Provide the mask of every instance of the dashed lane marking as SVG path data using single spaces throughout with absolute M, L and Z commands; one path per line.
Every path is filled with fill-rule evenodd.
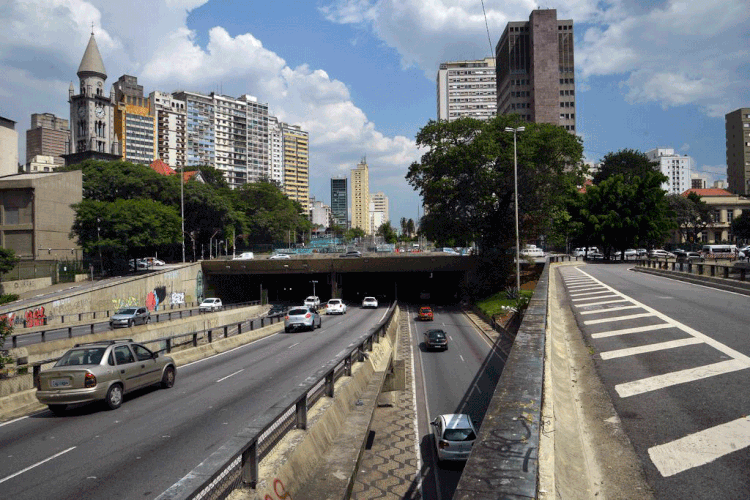
M 591 320 L 584 321 L 584 324 L 589 325 L 599 324 L 603 323 L 619 321 L 641 318 L 647 317 L 651 317 L 654 315 L 651 313 L 641 313 L 637 314 L 613 317 Z
M 606 360 L 653 352 L 702 343 L 702 340 L 692 337 L 682 339 L 658 343 L 643 346 L 606 351 L 599 353 L 601 359 Z
M 615 389 L 620 397 L 625 398 L 689 382 L 700 380 L 749 368 L 748 365 L 739 360 L 734 359 L 721 362 L 689 369 L 672 372 L 616 385 Z
M 581 311 L 580 314 L 583 315 L 595 314 L 605 312 L 609 312 L 625 310 L 630 309 L 638 309 L 641 307 L 633 304 L 628 306 L 622 306 L 606 308 L 597 309 L 588 311 Z

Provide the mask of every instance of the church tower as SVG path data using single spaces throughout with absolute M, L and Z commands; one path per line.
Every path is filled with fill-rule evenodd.
M 79 79 L 79 93 L 75 95 L 75 90 L 72 83 L 69 92 L 71 134 L 70 153 L 65 156 L 66 165 L 78 163 L 86 159 L 116 160 L 121 158 L 119 144 L 114 131 L 114 96 L 111 90 L 108 96 L 104 91 L 104 86 L 107 76 L 102 59 L 92 32 L 87 46 L 77 72 Z

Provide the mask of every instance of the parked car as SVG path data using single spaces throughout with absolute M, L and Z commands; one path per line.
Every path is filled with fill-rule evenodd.
M 250 260 L 254 259 L 254 253 L 252 252 L 243 252 L 239 255 L 237 256 L 232 260 Z
M 572 256 L 577 257 L 585 257 L 587 253 L 591 254 L 592 253 L 600 253 L 597 247 L 588 247 L 588 249 L 585 247 L 578 247 L 572 252 Z
M 362 302 L 362 308 L 377 308 L 378 306 L 378 302 L 376 298 L 374 297 L 364 297 L 363 301 Z
M 676 258 L 675 254 L 662 249 L 653 249 L 648 254 L 649 258 Z
M 131 259 L 129 262 L 129 268 L 131 271 L 140 270 L 144 270 L 148 269 L 148 263 L 143 259 Z
M 347 308 L 346 304 L 340 299 L 330 299 L 326 305 L 326 314 L 346 314 Z
M 297 331 L 303 329 L 313 330 L 322 326 L 322 320 L 320 315 L 316 309 L 305 306 L 294 306 L 286 313 L 284 322 L 285 332 Z
M 431 329 L 424 332 L 424 343 L 425 349 L 439 349 L 448 350 L 448 337 L 445 331 L 438 329 Z
M 304 301 L 304 306 L 309 307 L 317 309 L 320 305 L 320 300 L 318 296 L 308 296 Z
M 354 250 L 350 250 L 343 254 L 340 254 L 339 257 L 346 258 L 354 257 L 355 258 L 362 257 L 362 255 L 360 251 Z
M 129 340 L 111 340 L 76 345 L 62 356 L 52 368 L 41 372 L 36 396 L 40 403 L 48 405 L 49 409 L 56 414 L 62 413 L 68 404 L 72 404 L 103 400 L 110 409 L 117 409 L 122 403 L 124 394 L 149 385 L 158 384 L 165 388 L 173 387 L 176 376 L 176 366 L 172 358 L 149 350 L 142 345 Z
M 439 461 L 466 461 L 469 457 L 473 444 L 477 437 L 477 431 L 469 416 L 465 414 L 444 414 L 437 417 L 431 422 L 437 455 Z
M 693 251 L 675 250 L 674 253 L 677 262 L 702 262 L 705 260 L 701 253 Z
M 160 267 L 165 265 L 165 262 L 155 257 L 147 257 L 143 259 L 142 259 L 147 265 L 147 267 Z
M 449 247 L 443 247 L 441 248 L 436 249 L 436 252 L 448 254 L 453 255 L 459 255 L 461 254 L 454 249 Z
M 546 256 L 543 250 L 534 245 L 529 244 L 520 250 L 520 255 L 523 257 L 540 258 Z
M 270 308 L 267 314 L 268 317 L 277 317 L 284 316 L 286 312 L 287 308 L 285 305 L 277 304 L 273 304 Z
M 140 324 L 146 324 L 150 322 L 150 313 L 147 308 L 134 306 L 122 308 L 117 311 L 110 317 L 109 322 L 110 328 L 129 327 Z
M 290 260 L 291 258 L 289 254 L 277 253 L 276 254 L 272 254 L 269 258 L 269 260 Z
M 418 312 L 418 316 L 419 320 L 424 321 L 432 321 L 433 319 L 433 311 L 431 307 L 425 306 L 420 308 Z
M 218 298 L 205 298 L 199 306 L 199 312 L 214 312 L 223 309 L 222 299 Z
M 638 253 L 636 249 L 626 249 L 625 254 L 625 258 L 628 259 L 635 259 L 638 255 Z

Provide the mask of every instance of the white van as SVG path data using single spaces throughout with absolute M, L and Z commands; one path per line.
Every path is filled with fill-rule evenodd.
M 535 258 L 540 257 L 544 257 L 545 255 L 544 251 L 535 245 L 531 244 L 526 244 L 520 251 L 521 256 Z
M 232 260 L 250 260 L 254 259 L 254 253 L 252 252 L 244 252 L 237 256 Z
M 733 259 L 738 257 L 739 251 L 735 245 L 731 244 L 711 244 L 707 245 L 703 245 L 701 253 L 705 259 L 716 259 L 720 258 L 729 259 Z

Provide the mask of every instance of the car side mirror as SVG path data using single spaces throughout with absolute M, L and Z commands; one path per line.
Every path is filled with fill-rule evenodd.
M 431 420 L 430 425 L 435 426 L 437 426 L 437 422 L 436 421 L 432 421 Z
M 158 352 L 154 352 L 156 353 L 153 353 L 153 358 L 155 359 L 159 357 L 159 356 Z

